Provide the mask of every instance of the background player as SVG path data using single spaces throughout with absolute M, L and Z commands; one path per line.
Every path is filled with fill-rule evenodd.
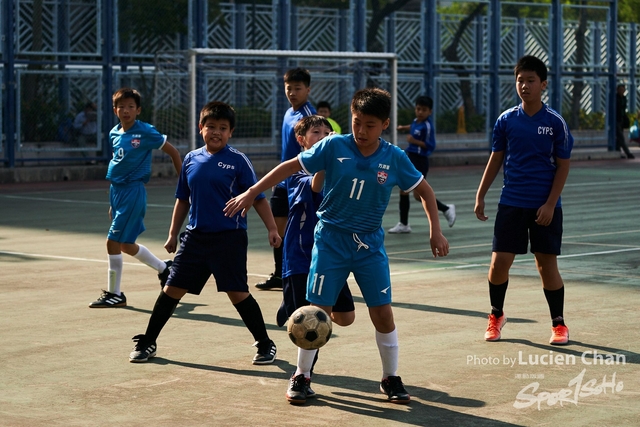
M 112 95 L 113 111 L 121 122 L 110 131 L 109 136 L 113 151 L 113 156 L 109 164 L 106 179 L 111 181 L 109 214 L 112 221 L 106 242 L 108 257 L 108 279 L 107 290 L 103 290 L 99 298 L 88 306 L 92 308 L 122 307 L 127 305 L 126 297 L 121 290 L 121 282 L 123 267 L 122 251 L 158 271 L 158 277 L 163 287 L 168 277 L 171 261 L 163 261 L 156 257 L 144 246 L 136 243 L 136 239 L 145 229 L 143 221 L 146 212 L 147 196 L 144 184 L 149 181 L 151 172 L 152 150 L 160 149 L 171 157 L 175 170 L 179 176 L 182 162 L 180 154 L 177 149 L 168 142 L 166 135 L 161 134 L 151 125 L 135 119 L 141 112 L 141 96 L 136 90 L 129 88 L 121 88 Z
M 542 102 L 541 95 L 547 84 L 547 67 L 541 60 L 533 56 L 523 56 L 518 62 L 514 70 L 517 91 L 522 103 L 502 113 L 494 125 L 492 152 L 477 191 L 475 213 L 478 219 L 486 222 L 484 197 L 502 166 L 504 171 L 504 180 L 494 227 L 493 250 L 488 277 L 491 307 L 485 341 L 498 341 L 501 337 L 501 330 L 507 319 L 503 311 L 504 302 L 509 280 L 509 270 L 517 254 L 526 254 L 529 241 L 552 317 L 552 333 L 550 344 L 559 345 L 568 344 L 569 332 L 563 318 L 564 285 L 557 266 L 557 257 L 561 249 L 563 215 L 560 196 L 568 176 L 573 139 L 562 116 Z
M 424 96 L 419 96 L 415 102 L 415 111 L 416 117 L 410 125 L 400 125 L 397 129 L 403 131 L 409 130 L 410 132 L 406 139 L 409 144 L 405 150 L 412 163 L 423 175 L 426 178 L 429 168 L 429 157 L 436 147 L 435 134 L 431 120 L 431 116 L 433 108 L 433 101 L 430 97 Z M 389 233 L 409 233 L 412 231 L 408 221 L 410 202 L 409 194 L 400 190 L 399 210 L 400 214 L 400 222 L 395 226 L 388 230 Z M 456 214 L 455 205 L 451 204 L 448 205 L 436 200 L 438 210 L 442 212 L 447 220 L 449 227 L 454 225 L 456 218 Z M 420 197 L 414 192 L 414 198 L 420 202 Z
M 240 211 L 244 213 L 261 191 L 302 169 L 311 174 L 325 170 L 325 196 L 318 212 L 319 221 L 317 225 L 307 286 L 307 300 L 330 313 L 349 274 L 353 273 L 369 310 L 369 314 L 376 331 L 376 340 L 382 363 L 382 378 L 380 389 L 392 403 L 409 403 L 410 397 L 397 373 L 398 361 L 398 338 L 391 305 L 391 286 L 388 259 L 384 246 L 384 231 L 380 225 L 394 186 L 398 185 L 407 192 L 416 190 L 423 200 L 423 207 L 430 221 L 430 246 L 435 257 L 448 255 L 449 246 L 440 229 L 434 192 L 420 172 L 414 168 L 404 151 L 379 137 L 390 123 L 391 98 L 388 92 L 373 87 L 356 92 L 351 103 L 353 134 L 330 136 L 292 159 L 279 165 L 246 192 L 229 201 L 225 209 L 226 215 L 234 215 Z M 304 400 L 305 385 L 310 385 L 310 371 L 313 359 L 298 360 L 297 372 L 302 373 L 291 378 L 286 398 Z
M 291 106 L 285 113 L 282 126 L 282 150 L 281 161 L 283 162 L 297 156 L 300 151 L 300 146 L 295 136 L 294 125 L 303 117 L 316 114 L 316 111 L 309 101 L 311 76 L 307 70 L 302 68 L 295 68 L 287 71 L 284 76 L 284 86 L 285 94 Z M 271 210 L 282 239 L 285 234 L 288 212 L 288 199 L 286 182 L 280 182 L 273 189 L 270 201 Z M 257 283 L 256 288 L 263 289 L 282 288 L 282 263 L 283 251 L 282 247 L 273 247 L 275 269 L 266 281 Z

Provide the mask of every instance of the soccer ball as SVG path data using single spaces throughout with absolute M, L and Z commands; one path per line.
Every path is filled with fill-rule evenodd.
M 288 320 L 287 329 L 289 337 L 294 344 L 299 347 L 306 350 L 318 349 L 328 342 L 332 333 L 332 322 L 330 317 L 325 311 L 318 307 L 309 305 L 301 307 L 294 311 Z

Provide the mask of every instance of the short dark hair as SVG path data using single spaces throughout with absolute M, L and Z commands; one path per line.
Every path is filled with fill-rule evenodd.
M 200 119 L 199 121 L 200 125 L 204 125 L 208 119 L 221 120 L 228 120 L 231 129 L 235 129 L 235 110 L 229 105 L 223 102 L 217 101 L 213 101 L 206 104 L 202 109 L 200 113 Z
M 536 73 L 539 77 L 541 81 L 546 81 L 548 72 L 547 67 L 543 61 L 536 57 L 531 55 L 527 55 L 520 58 L 514 68 L 514 76 L 517 76 L 522 71 L 531 71 Z
M 433 99 L 427 96 L 420 96 L 416 99 L 415 104 L 417 106 L 422 106 L 430 109 L 431 111 L 433 108 Z
M 141 97 L 140 93 L 136 90 L 128 87 L 124 87 L 119 89 L 114 93 L 112 97 L 112 101 L 113 107 L 116 107 L 117 103 L 126 99 L 133 99 L 135 102 L 138 109 L 141 105 Z
M 391 108 L 391 98 L 390 93 L 383 89 L 377 88 L 365 88 L 356 92 L 353 97 L 351 103 L 351 111 L 373 116 L 377 117 L 383 122 L 389 119 Z
M 304 117 L 297 122 L 294 127 L 294 131 L 296 136 L 304 136 L 308 130 L 314 127 L 319 127 L 323 125 L 327 127 L 328 129 L 332 129 L 330 122 L 325 118 L 319 115 L 313 115 Z
M 327 108 L 330 112 L 331 110 L 331 106 L 329 102 L 327 101 L 321 101 L 317 103 L 316 109 L 318 110 L 322 108 Z
M 311 77 L 309 71 L 303 68 L 298 67 L 298 68 L 291 69 L 286 72 L 284 76 L 284 82 L 287 83 L 298 82 L 302 82 L 305 86 L 310 87 Z

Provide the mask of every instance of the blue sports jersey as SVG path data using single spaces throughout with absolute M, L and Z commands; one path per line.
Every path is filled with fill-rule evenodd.
M 115 184 L 127 184 L 138 181 L 145 183 L 149 181 L 151 172 L 152 150 L 161 148 L 166 141 L 167 137 L 157 131 L 155 127 L 142 121 L 136 120 L 133 126 L 124 133 L 120 124 L 116 125 L 109 133 L 113 155 L 108 167 L 106 178 Z
M 376 152 L 367 157 L 363 156 L 357 147 L 352 134 L 330 136 L 317 143 L 310 149 L 299 154 L 298 158 L 304 170 L 312 174 L 325 169 L 324 198 L 318 210 L 318 217 L 323 223 L 331 225 L 346 232 L 365 233 L 373 232 L 379 229 L 394 186 L 399 186 L 402 191 L 409 192 L 419 185 L 423 178 L 422 174 L 415 168 L 403 150 L 382 139 Z
M 415 118 L 410 127 L 410 133 L 412 137 L 425 143 L 426 149 L 414 144 L 409 144 L 405 151 L 408 152 L 412 152 L 425 157 L 431 155 L 436 146 L 435 135 L 431 121 L 431 115 L 425 121 L 419 122 Z
M 187 229 L 200 231 L 208 233 L 239 229 L 247 229 L 247 219 L 239 213 L 231 217 L 225 217 L 223 210 L 228 200 L 242 193 L 257 182 L 256 176 L 250 160 L 241 152 L 229 146 L 226 146 L 217 153 L 211 154 L 203 147 L 189 152 L 184 159 L 176 191 L 176 199 L 189 201 L 191 205 Z M 264 198 L 264 194 L 257 195 L 256 200 Z
M 500 115 L 494 126 L 492 152 L 504 151 L 503 173 L 504 177 L 500 203 L 511 206 L 526 208 L 538 208 L 546 202 L 552 186 L 556 171 L 556 158 L 569 159 L 573 145 L 573 138 L 562 116 L 543 103 L 543 108 L 531 117 L 526 114 L 520 105 L 507 110 Z M 561 201 L 559 197 L 556 206 L 561 207 Z
M 313 192 L 311 188 L 312 176 L 301 170 L 289 177 L 289 214 L 283 244 L 283 269 L 282 278 L 297 274 L 308 274 L 311 261 L 311 253 L 314 241 L 314 228 L 318 221 L 316 212 L 322 200 L 322 194 Z

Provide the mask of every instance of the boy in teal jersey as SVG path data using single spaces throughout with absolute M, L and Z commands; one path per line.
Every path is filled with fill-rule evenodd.
M 182 163 L 180 154 L 176 148 L 167 141 L 166 135 L 162 135 L 152 125 L 136 120 L 141 111 L 141 96 L 136 90 L 129 88 L 121 88 L 112 95 L 114 113 L 121 122 L 110 131 L 109 135 L 113 151 L 113 157 L 109 164 L 106 179 L 111 181 L 109 214 L 112 221 L 107 238 L 108 266 L 108 285 L 99 298 L 90 304 L 91 308 L 123 307 L 127 305 L 126 295 L 120 290 L 123 266 L 122 252 L 131 255 L 157 271 L 162 287 L 168 278 L 171 261 L 163 261 L 156 257 L 144 246 L 136 243 L 136 239 L 145 229 L 143 221 L 146 211 L 147 193 L 144 185 L 149 181 L 151 172 L 152 150 L 160 149 L 171 157 L 175 170 L 179 175 Z
M 376 340 L 382 363 L 382 378 L 380 389 L 392 403 L 409 403 L 410 397 L 397 373 L 398 361 L 398 339 L 391 306 L 391 285 L 388 259 L 384 246 L 384 231 L 380 225 L 393 189 L 397 184 L 404 192 L 415 191 L 421 196 L 425 212 L 430 221 L 430 246 L 434 257 L 447 255 L 450 247 L 440 228 L 435 194 L 420 172 L 413 166 L 404 151 L 381 138 L 381 134 L 390 124 L 391 97 L 388 92 L 377 88 L 368 88 L 356 92 L 351 103 L 353 134 L 329 136 L 296 157 L 279 165 L 248 190 L 228 202 L 225 211 L 228 216 L 247 209 L 262 191 L 303 169 L 308 173 L 325 172 L 325 196 L 317 212 L 318 218 L 307 286 L 307 300 L 330 314 L 340 292 L 349 274 L 353 273 L 369 310 L 369 314 L 376 331 Z M 297 369 L 290 381 L 286 396 L 291 403 L 304 402 L 310 382 L 310 371 L 314 360 L 311 356 L 298 361 Z
M 277 348 L 273 341 L 269 338 L 259 304 L 249 292 L 247 281 L 247 220 L 239 215 L 228 217 L 224 215 L 223 208 L 228 200 L 244 191 L 257 181 L 251 162 L 243 153 L 227 145 L 235 126 L 235 112 L 231 106 L 222 102 L 214 101 L 205 105 L 200 114 L 199 126 L 205 145 L 188 153 L 185 157 L 176 190 L 176 199 L 167 241 L 164 246 L 169 253 L 176 252 L 170 275 L 154 306 L 145 333 L 132 337 L 136 344 L 129 357 L 130 362 L 136 363 L 145 362 L 156 355 L 156 341 L 162 329 L 171 316 L 181 298 L 188 293 L 198 295 L 213 274 L 218 292 L 225 292 L 255 340 L 254 346 L 259 349 L 251 362 L 256 365 L 270 364 L 276 359 Z M 261 193 L 256 199 L 253 206 L 267 228 L 271 246 L 279 246 L 281 241 L 267 201 Z M 188 222 L 185 232 L 181 234 L 180 229 L 188 216 Z
M 529 243 L 535 259 L 552 320 L 552 333 L 550 345 L 566 345 L 569 340 L 569 331 L 564 321 L 564 285 L 558 269 L 557 257 L 560 253 L 563 227 L 563 215 L 561 201 L 561 193 L 568 177 L 573 140 L 566 123 L 560 114 L 543 103 L 541 96 L 547 85 L 547 67 L 539 58 L 524 55 L 518 62 L 514 70 L 516 89 L 522 103 L 505 111 L 497 119 L 494 127 L 492 152 L 477 191 L 474 211 L 479 220 L 486 221 L 484 198 L 502 166 L 504 179 L 495 222 L 492 255 L 488 276 L 491 310 L 485 335 L 485 341 L 498 341 L 507 318 L 503 310 L 504 302 L 509 281 L 509 270 L 517 254 L 526 254 Z

